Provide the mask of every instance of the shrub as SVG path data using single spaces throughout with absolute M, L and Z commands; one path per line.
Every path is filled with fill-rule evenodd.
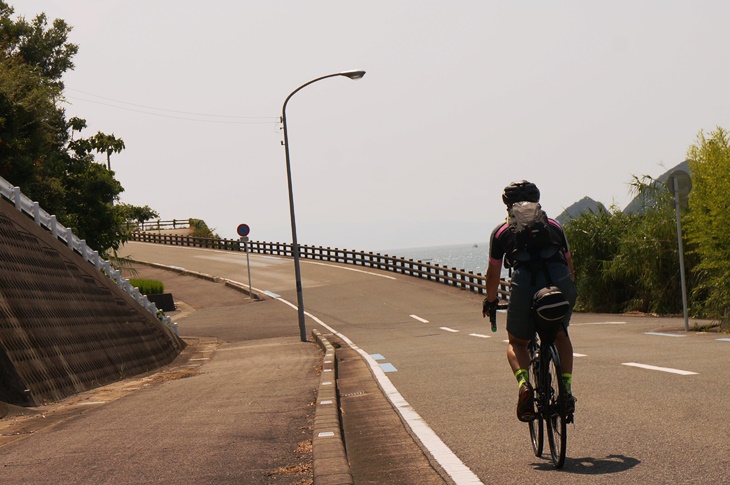
M 157 280 L 135 279 L 130 279 L 130 284 L 138 289 L 142 294 L 147 295 L 156 294 L 160 294 L 164 293 L 164 286 L 162 282 Z

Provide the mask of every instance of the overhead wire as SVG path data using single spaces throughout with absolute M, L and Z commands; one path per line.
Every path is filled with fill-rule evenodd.
M 66 98 L 112 107 L 118 109 L 154 116 L 189 121 L 195 121 L 209 123 L 238 124 L 269 124 L 279 122 L 279 117 L 262 117 L 225 115 L 201 113 L 183 111 L 160 108 L 116 100 L 111 98 L 97 95 L 76 89 L 67 87 L 66 90 L 81 93 L 85 95 L 113 102 L 118 104 L 112 104 L 76 96 L 66 95 Z M 218 118 L 225 118 L 223 119 L 205 119 L 170 115 L 172 114 L 157 113 L 144 110 L 153 110 L 170 113 L 175 113 L 199 117 Z M 120 104 L 144 109 L 135 109 L 116 105 Z

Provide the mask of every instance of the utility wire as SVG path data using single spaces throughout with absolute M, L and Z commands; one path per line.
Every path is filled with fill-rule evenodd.
M 66 97 L 72 99 L 111 107 L 119 109 L 153 116 L 190 121 L 196 121 L 210 123 L 237 124 L 268 124 L 280 121 L 278 117 L 261 117 L 239 116 L 222 115 L 190 112 L 152 107 L 128 102 L 120 101 L 71 88 L 66 88 L 66 90 L 77 92 L 86 95 L 120 104 L 146 109 L 186 115 L 207 117 L 214 118 L 224 118 L 240 121 L 210 120 L 171 115 L 146 111 L 139 109 L 135 109 L 80 97 L 67 95 Z

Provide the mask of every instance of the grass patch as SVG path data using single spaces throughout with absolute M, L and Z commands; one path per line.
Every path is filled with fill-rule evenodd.
M 139 279 L 130 279 L 130 284 L 138 289 L 142 294 L 147 295 L 156 294 L 160 294 L 164 293 L 164 284 L 160 281 L 155 280 Z

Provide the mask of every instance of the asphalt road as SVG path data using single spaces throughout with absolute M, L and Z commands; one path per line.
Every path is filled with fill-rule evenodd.
M 574 392 L 578 399 L 575 424 L 568 428 L 568 457 L 563 471 L 555 471 L 547 458 L 532 455 L 527 427 L 515 418 L 517 386 L 505 358 L 504 314 L 500 316 L 498 333 L 492 334 L 481 314 L 481 297 L 467 292 L 410 277 L 365 268 L 301 260 L 305 310 L 370 354 L 376 354 L 389 381 L 443 442 L 483 483 L 728 483 L 730 422 L 727 418 L 730 377 L 724 369 L 730 354 L 730 341 L 715 333 L 685 332 L 682 319 L 588 314 L 575 314 L 570 330 L 575 352 Z M 122 251 L 135 259 L 160 263 L 229 278 L 248 284 L 245 254 L 129 242 Z M 250 255 L 252 287 L 279 295 L 286 301 L 296 303 L 292 261 L 285 258 Z M 296 312 L 291 310 L 291 335 L 298 335 Z M 308 330 L 319 324 L 308 318 Z

